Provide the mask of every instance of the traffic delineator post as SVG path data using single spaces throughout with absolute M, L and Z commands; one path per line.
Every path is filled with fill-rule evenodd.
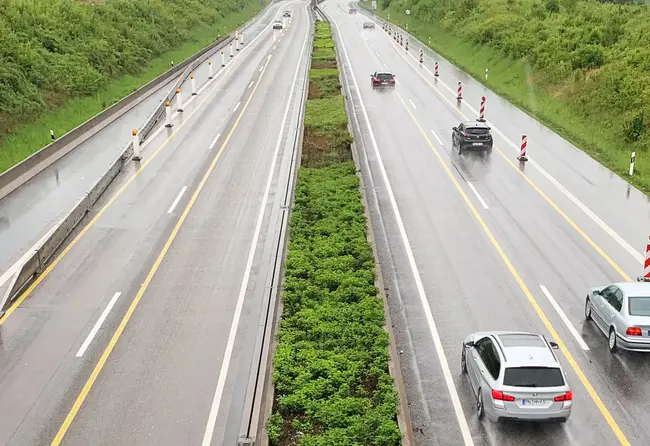
M 177 111 L 179 112 L 183 112 L 183 107 L 182 96 L 180 88 L 177 88 L 176 90 L 177 104 Z
M 458 81 L 457 88 L 457 100 L 459 100 L 459 101 L 463 99 L 463 90 L 462 81 Z
M 197 95 L 196 84 L 194 73 L 191 73 L 190 76 L 191 83 L 192 93 L 193 96 Z
M 170 107 L 170 102 L 168 99 L 165 103 L 165 107 L 166 121 L 165 127 L 171 127 L 173 126 L 171 116 L 172 118 L 172 113 Z
M 139 137 L 137 131 L 138 130 L 133 128 L 132 133 L 133 156 L 132 158 L 135 162 L 141 160 L 140 151 L 140 146 Z
M 225 67 L 225 56 L 223 50 L 221 52 L 222 65 L 221 63 L 222 68 L 223 67 Z
M 213 69 L 212 64 L 210 59 L 208 62 L 209 75 L 208 79 L 213 79 Z
M 640 281 L 646 282 L 650 282 L 650 238 L 649 236 L 649 240 L 646 244 L 645 255 L 644 268 L 644 272 L 643 276 L 638 277 L 637 280 Z
M 482 95 L 479 112 L 479 116 L 478 121 L 483 122 L 485 122 L 485 109 L 486 97 Z
M 434 65 L 434 75 L 435 77 L 439 77 L 439 66 L 437 60 Z
M 520 150 L 520 154 L 518 158 L 517 157 L 518 160 L 523 162 L 528 161 L 527 154 L 527 136 L 526 134 L 522 134 Z

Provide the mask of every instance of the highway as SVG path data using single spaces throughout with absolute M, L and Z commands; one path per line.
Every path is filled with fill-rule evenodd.
M 162 127 L 143 150 L 141 163 L 132 162 L 110 187 L 82 228 L 43 275 L 34 283 L 0 323 L 0 445 L 169 444 L 236 444 L 251 376 L 255 371 L 256 342 L 281 228 L 280 222 L 291 166 L 308 61 L 311 24 L 305 1 L 283 1 L 275 3 L 256 36 L 251 35 L 240 52 L 192 101 L 170 129 Z M 270 24 L 286 8 L 294 13 L 282 31 L 272 31 Z
M 85 192 L 89 190 L 106 170 L 115 160 L 131 140 L 131 131 L 142 126 L 156 107 L 166 95 L 176 79 L 172 79 L 125 114 L 106 126 L 67 155 L 59 159 L 31 179 L 26 183 L 0 200 L 0 277 L 8 281 L 10 275 L 4 275 L 22 256 L 54 227 L 72 208 Z M 245 43 L 256 36 L 271 23 L 278 10 L 278 5 L 274 3 L 243 29 Z M 208 80 L 209 74 L 207 60 L 194 72 L 197 90 L 203 87 Z M 181 86 L 183 101 L 186 105 L 192 101 L 191 80 L 187 79 Z M 221 54 L 215 54 L 212 58 L 213 71 L 216 75 L 221 69 Z M 150 145 L 148 141 L 141 146 L 145 152 Z M 224 51 L 225 57 L 229 59 L 229 46 Z M 179 119 L 178 112 L 173 112 L 174 119 Z M 0 278 L 0 288 L 3 282 Z
M 428 50 L 423 68 L 417 61 L 419 47 L 412 44 L 408 53 L 380 28 L 365 31 L 361 25 L 370 18 L 363 13 L 349 14 L 346 2 L 327 0 L 320 5 L 331 20 L 354 112 L 355 137 L 387 294 L 405 383 L 416 445 L 541 445 L 646 444 L 650 434 L 650 360 L 646 354 L 608 352 L 606 338 L 584 319 L 585 295 L 590 287 L 636 278 L 642 271 L 642 252 L 648 233 L 650 209 L 647 198 L 569 144 Z M 474 397 L 459 367 L 462 342 L 468 333 L 486 330 L 518 330 L 545 333 L 561 343 L 559 355 L 575 393 L 572 417 L 564 425 L 496 424 L 476 419 Z M 476 120 L 481 95 L 487 96 L 487 117 L 496 143 L 492 155 L 458 154 L 451 150 L 451 128 L 464 120 Z M 396 74 L 397 85 L 393 91 L 373 91 L 369 81 L 370 73 L 386 69 Z M 529 162 L 521 166 L 516 158 L 521 134 L 527 132 Z M 464 81 L 464 102 L 456 104 L 456 81 Z M 434 60 L 440 61 L 441 76 L 437 81 L 432 74 Z

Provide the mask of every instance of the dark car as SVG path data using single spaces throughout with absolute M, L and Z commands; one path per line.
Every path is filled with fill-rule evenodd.
M 366 22 L 363 24 L 363 28 L 366 29 L 374 29 L 375 27 L 375 26 L 374 22 Z
M 491 128 L 484 122 L 478 121 L 470 121 L 461 123 L 458 127 L 453 127 L 452 140 L 452 146 L 457 149 L 460 155 L 465 151 L 485 151 L 491 153 L 493 146 L 493 139 L 490 132 Z
M 355 8 L 351 8 L 350 10 L 349 8 L 349 14 L 356 14 L 356 12 L 357 12 Z
M 371 84 L 373 88 L 380 87 L 395 87 L 395 77 L 393 73 L 387 72 L 376 72 L 373 74 L 371 74 Z
M 273 23 L 273 29 L 283 29 L 283 26 L 281 22 L 279 21 L 277 21 Z
M 283 17 L 291 17 L 291 12 L 287 10 L 283 11 Z

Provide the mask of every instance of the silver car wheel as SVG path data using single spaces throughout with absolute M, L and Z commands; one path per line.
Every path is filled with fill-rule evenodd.
M 463 349 L 461 357 L 461 370 L 463 374 L 466 374 L 467 372 L 466 359 L 466 354 L 465 349 Z
M 585 309 L 585 319 L 587 320 L 591 320 L 591 306 L 589 297 L 586 298 Z
M 615 352 L 617 348 L 616 343 L 617 345 L 616 334 L 614 328 L 610 328 L 608 344 L 611 352 Z

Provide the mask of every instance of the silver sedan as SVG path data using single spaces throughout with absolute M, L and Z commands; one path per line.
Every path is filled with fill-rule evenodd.
M 593 288 L 587 296 L 585 304 L 585 319 L 594 321 L 596 325 L 608 338 L 609 351 L 614 352 L 619 348 L 632 351 L 650 351 L 650 283 L 644 282 L 620 282 L 604 287 Z

